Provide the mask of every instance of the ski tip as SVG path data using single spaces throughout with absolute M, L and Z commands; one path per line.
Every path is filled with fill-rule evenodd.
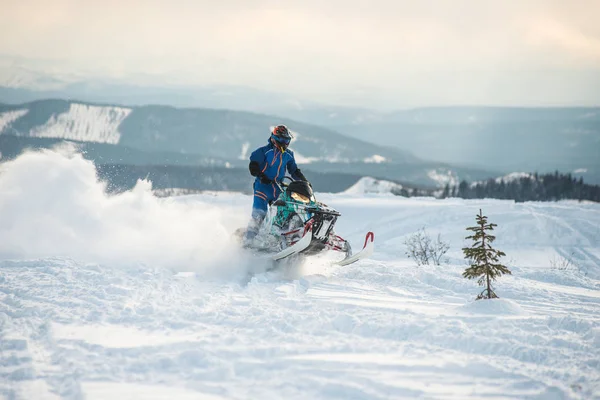
M 363 250 L 369 243 L 373 243 L 374 241 L 374 233 L 371 231 L 370 231 L 366 234 L 365 239 L 365 243 L 364 241 Z

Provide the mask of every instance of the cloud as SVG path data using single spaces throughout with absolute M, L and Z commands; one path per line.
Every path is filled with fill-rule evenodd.
M 237 0 L 207 1 L 175 0 L 85 1 L 3 0 L 8 5 L 0 17 L 0 36 L 11 39 L 0 42 L 0 53 L 62 60 L 64 66 L 122 77 L 151 73 L 177 83 L 222 83 L 260 86 L 270 90 L 287 91 L 326 100 L 347 98 L 348 94 L 367 88 L 393 99 L 393 94 L 406 91 L 417 81 L 419 89 L 435 99 L 434 91 L 440 89 L 426 83 L 446 79 L 455 72 L 471 71 L 472 79 L 463 90 L 468 94 L 494 83 L 483 81 L 503 70 L 505 74 L 558 69 L 562 71 L 600 70 L 600 28 L 592 15 L 600 15 L 600 3 L 586 0 L 568 3 L 556 0 L 530 0 L 526 2 L 505 2 L 494 0 L 416 1 L 400 0 L 319 0 L 287 1 L 261 0 L 253 1 Z
M 596 37 L 584 34 L 580 29 L 568 26 L 554 19 L 545 18 L 541 18 L 531 23 L 528 39 L 532 45 L 546 48 L 562 54 L 574 60 L 574 64 L 592 65 L 596 65 L 600 64 L 600 37 Z

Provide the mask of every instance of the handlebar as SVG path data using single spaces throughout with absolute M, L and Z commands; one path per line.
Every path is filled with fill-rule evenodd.
M 291 182 L 295 181 L 290 177 L 288 176 L 284 176 L 281 182 L 277 182 L 276 179 L 274 182 L 278 187 L 281 192 L 283 192 L 285 187 L 286 188 L 290 185 L 284 181 L 286 178 Z

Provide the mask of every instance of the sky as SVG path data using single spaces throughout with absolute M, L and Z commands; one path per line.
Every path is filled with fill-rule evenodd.
M 209 0 L 0 0 L 0 55 L 28 60 L 56 75 L 75 74 L 85 77 L 118 78 L 132 82 L 168 85 L 225 84 L 246 86 L 290 94 L 322 103 L 378 108 L 439 105 L 600 105 L 600 0 L 300 0 Z

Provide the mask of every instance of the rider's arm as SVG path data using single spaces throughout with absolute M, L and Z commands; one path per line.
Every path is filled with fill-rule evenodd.
M 303 174 L 300 169 L 301 168 L 298 168 L 292 153 L 292 156 L 288 162 L 286 167 L 291 176 L 294 180 L 298 180 L 307 181 L 306 177 Z
M 261 173 L 261 169 L 259 163 L 255 161 L 250 161 L 249 166 L 249 170 L 251 175 L 256 177 L 260 175 Z
M 251 175 L 257 177 L 262 175 L 262 166 L 266 163 L 266 158 L 264 152 L 262 148 L 258 148 L 252 153 L 250 157 L 249 170 Z
M 298 167 L 293 175 L 292 173 L 292 178 L 296 180 L 306 181 L 308 182 L 307 178 L 305 177 L 299 168 Z
M 260 181 L 264 184 L 271 184 L 272 182 L 263 172 L 264 165 L 266 162 L 266 157 L 263 148 L 259 148 L 252 153 L 250 157 L 249 170 L 251 175 L 260 178 Z

